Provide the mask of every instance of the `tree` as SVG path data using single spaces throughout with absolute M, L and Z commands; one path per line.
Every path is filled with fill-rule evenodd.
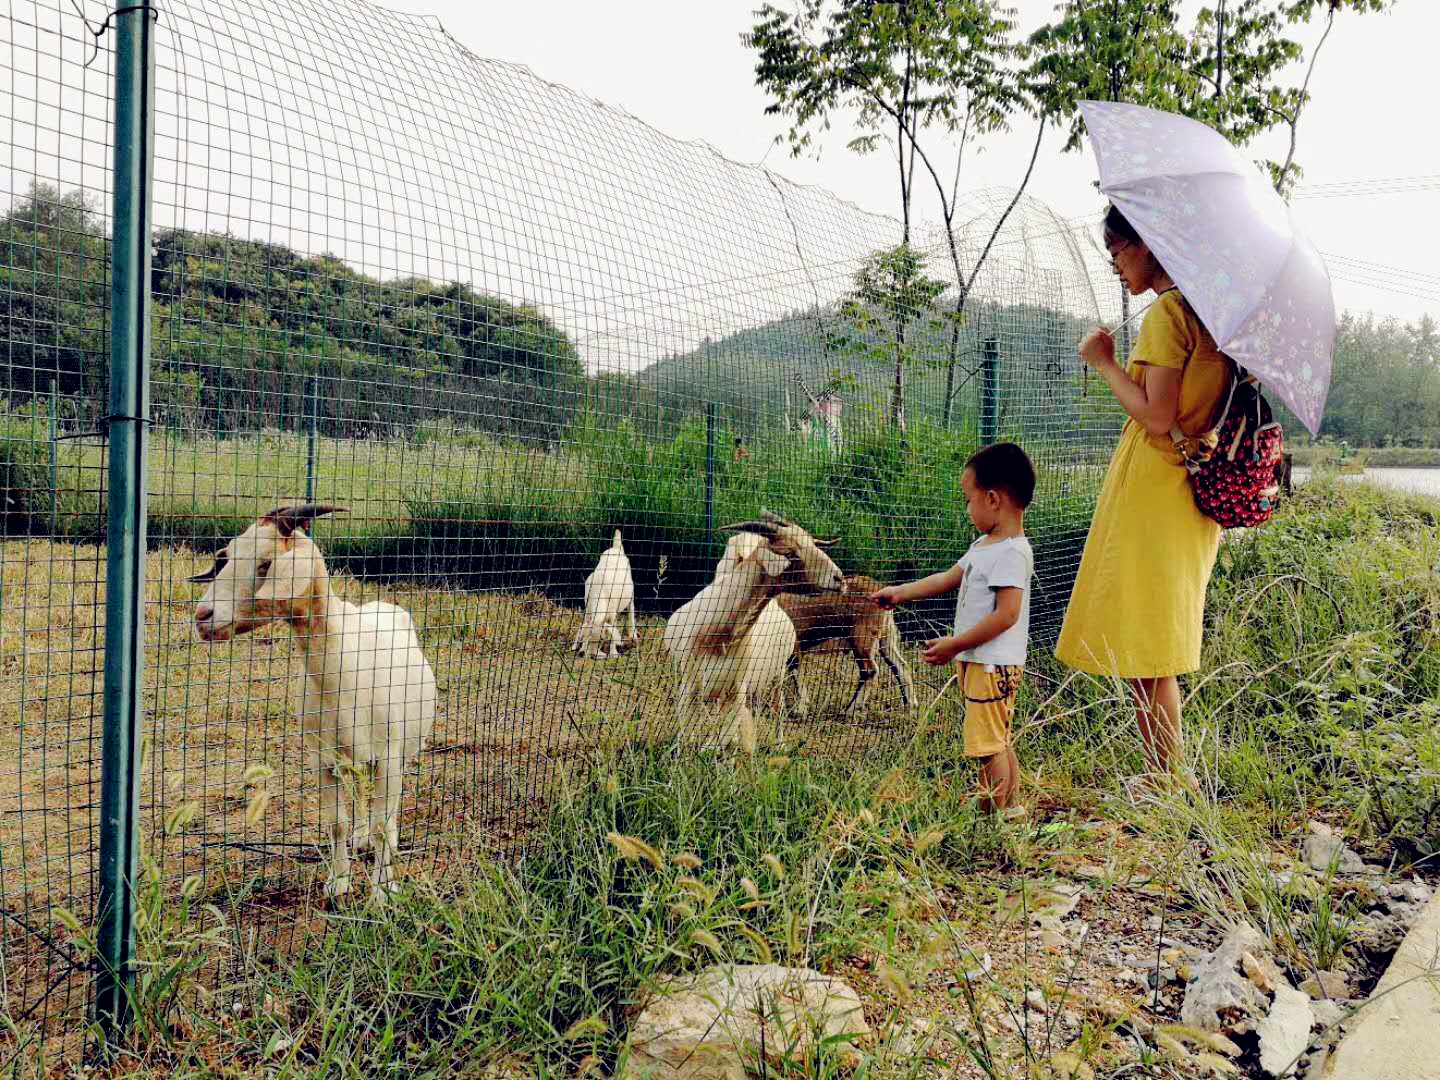
M 1024 51 L 1014 39 L 1013 11 L 990 0 L 898 0 L 889 4 L 865 0 L 801 0 L 793 13 L 765 4 L 743 43 L 757 52 L 756 83 L 771 96 L 766 113 L 789 117 L 788 142 L 796 156 L 810 146 L 816 129 L 827 130 L 838 113 L 850 113 L 859 132 L 847 146 L 862 155 L 888 145 L 894 155 L 899 185 L 902 228 L 899 247 L 876 257 L 908 260 L 916 176 L 931 183 L 938 199 L 957 286 L 948 368 L 945 421 L 949 418 L 961 322 L 970 291 L 994 241 L 1029 180 L 1045 126 L 1041 121 L 1029 167 L 973 267 L 963 268 L 954 229 L 960 178 L 967 148 L 985 135 L 1008 128 L 1009 118 L 1028 103 L 1017 68 Z M 901 396 L 890 412 L 904 423 L 903 372 L 894 384 Z M 943 143 L 955 154 L 949 171 L 939 155 Z M 894 313 L 908 309 L 898 296 L 887 308 Z
M 1216 0 L 1215 6 L 1201 9 L 1191 36 L 1188 64 L 1199 80 L 1191 84 L 1195 96 L 1182 104 L 1182 111 L 1210 123 L 1241 146 L 1276 126 L 1288 129 L 1288 148 L 1284 161 L 1264 161 L 1277 191 L 1287 196 L 1303 172 L 1295 160 L 1300 117 L 1311 99 L 1309 85 L 1320 53 L 1334 29 L 1337 14 L 1346 9 L 1357 13 L 1382 12 L 1391 6 L 1394 0 Z M 1325 28 L 1310 53 L 1300 85 L 1287 85 L 1280 81 L 1280 73 L 1291 64 L 1306 60 L 1304 47 L 1288 34 L 1299 23 L 1310 23 L 1323 9 Z
M 1393 319 L 1377 321 L 1371 316 L 1360 318 L 1348 313 L 1341 317 L 1337 332 L 1332 385 L 1321 434 L 1357 446 L 1409 445 L 1416 446 L 1440 446 L 1440 333 L 1432 316 L 1425 316 L 1410 326 Z
M 1070 122 L 1067 150 L 1079 147 L 1083 127 L 1076 105 L 1083 98 L 1125 101 L 1178 112 L 1211 124 L 1238 145 L 1246 145 L 1260 134 L 1282 126 L 1289 129 L 1289 148 L 1283 162 L 1265 161 L 1277 191 L 1286 195 L 1302 172 L 1295 160 L 1299 120 L 1310 99 L 1309 85 L 1318 57 L 1341 11 L 1378 12 L 1388 9 L 1394 0 L 1219 0 L 1201 8 L 1189 30 L 1182 30 L 1174 0 L 1067 0 L 1058 7 L 1058 17 L 1031 36 L 1033 56 L 1030 72 L 1043 113 Z M 1289 34 L 1296 25 L 1309 22 L 1323 10 L 1326 29 L 1310 52 L 1303 80 L 1296 86 L 1284 81 L 1285 70 L 1306 58 L 1305 48 Z
M 925 277 L 924 257 L 909 245 L 903 243 L 895 248 L 876 252 L 861 265 L 854 278 L 854 289 L 842 305 L 842 312 L 859 333 L 856 346 L 866 354 L 888 355 L 892 362 L 893 377 L 889 409 L 889 421 L 896 430 L 903 432 L 906 428 L 905 407 L 905 369 L 915 350 L 907 341 L 907 329 L 914 320 L 933 311 L 934 304 L 946 287 L 946 282 Z M 867 337 L 873 330 L 883 334 L 885 339 L 879 346 L 869 344 Z M 938 325 L 932 317 L 930 329 Z
M 1058 19 L 1036 31 L 1030 38 L 1032 62 L 1028 73 L 1033 93 L 1044 113 L 1058 121 L 1069 120 L 1066 152 L 1080 147 L 1084 130 L 1077 103 L 1082 100 L 1124 101 L 1170 111 L 1178 107 L 1187 81 L 1194 81 L 1185 68 L 1187 40 L 1177 29 L 1177 16 L 1173 0 L 1072 0 L 1060 6 Z

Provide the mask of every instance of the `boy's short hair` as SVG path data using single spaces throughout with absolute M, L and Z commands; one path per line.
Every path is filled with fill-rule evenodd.
M 1000 491 L 1011 497 L 1022 510 L 1028 507 L 1032 500 L 1036 483 L 1036 475 L 1033 464 L 1023 449 L 1013 442 L 1003 442 L 982 448 L 967 460 L 965 468 L 973 471 L 976 485 L 982 489 Z

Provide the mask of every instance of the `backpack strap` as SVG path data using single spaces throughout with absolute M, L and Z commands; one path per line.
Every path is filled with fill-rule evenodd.
M 1202 438 L 1207 435 L 1217 433 L 1226 420 L 1233 401 L 1236 388 L 1243 382 L 1255 380 L 1244 369 L 1239 367 L 1230 357 L 1225 356 L 1230 368 L 1229 386 L 1223 405 L 1211 426 L 1196 437 Z M 1178 420 L 1171 426 L 1170 437 L 1178 450 L 1187 437 L 1179 427 Z

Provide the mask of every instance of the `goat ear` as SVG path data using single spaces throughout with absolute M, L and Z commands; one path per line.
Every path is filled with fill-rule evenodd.
M 349 512 L 344 508 L 333 506 L 313 504 L 277 508 L 269 512 L 262 520 L 274 524 L 283 537 L 288 537 L 298 529 L 306 529 L 316 517 L 336 512 Z
M 194 583 L 206 583 L 213 582 L 225 564 L 228 559 L 228 553 L 223 549 L 215 555 L 212 567 L 203 573 L 189 577 L 188 581 Z

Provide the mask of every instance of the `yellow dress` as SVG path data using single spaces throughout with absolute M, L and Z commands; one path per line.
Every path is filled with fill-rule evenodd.
M 1220 527 L 1195 508 L 1187 474 L 1169 437 L 1150 436 L 1134 418 L 1127 420 L 1107 470 L 1056 649 L 1057 658 L 1069 666 L 1089 673 L 1127 678 L 1153 678 L 1183 674 L 1199 667 L 1205 594 L 1218 549 Z M 1186 435 L 1201 435 L 1211 424 L 1229 378 L 1229 363 L 1176 289 L 1163 293 L 1145 316 L 1127 372 L 1142 387 L 1151 366 L 1182 369 L 1178 425 Z

